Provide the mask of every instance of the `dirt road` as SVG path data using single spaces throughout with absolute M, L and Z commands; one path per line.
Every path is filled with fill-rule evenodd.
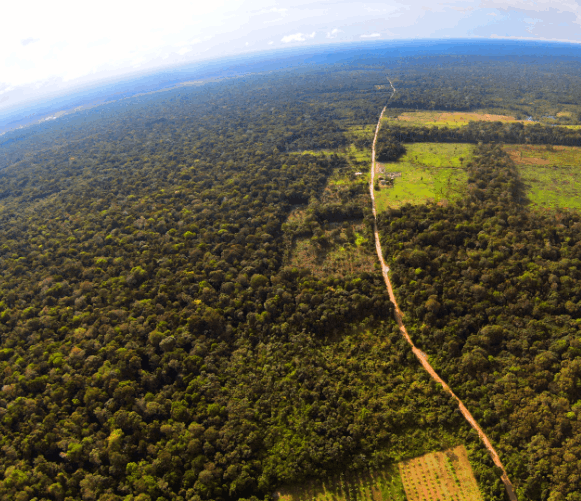
M 395 318 L 397 322 L 401 333 L 411 347 L 414 354 L 424 368 L 436 382 L 442 385 L 443 389 L 447 392 L 457 401 L 461 413 L 477 433 L 489 452 L 495 465 L 502 470 L 502 474 L 501 478 L 505 486 L 508 496 L 511 501 L 518 501 L 515 490 L 496 451 L 488 438 L 469 411 L 462 402 L 436 372 L 430 364 L 426 356 L 415 346 L 408 333 L 402 319 L 403 315 L 397 303 L 388 274 L 389 269 L 384 260 L 380 242 L 377 224 L 376 204 L 374 194 L 375 160 L 376 143 L 383 115 L 391 100 L 397 91 L 393 86 L 392 82 L 388 79 L 393 91 L 388 102 L 381 112 L 377 125 L 372 146 L 372 157 L 370 187 L 370 193 L 372 201 L 372 208 L 374 216 L 374 230 L 376 251 L 380 262 L 383 276 L 389 295 L 391 301 L 395 308 Z

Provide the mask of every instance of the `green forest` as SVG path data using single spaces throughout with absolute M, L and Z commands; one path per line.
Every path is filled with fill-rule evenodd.
M 368 174 L 373 128 L 390 96 L 387 75 L 398 89 L 385 113 L 396 115 L 407 110 L 466 110 L 541 117 L 567 111 L 558 122 L 533 125 L 474 122 L 459 128 L 382 126 L 377 145 L 379 159 L 388 162 L 402 156 L 411 142 L 474 144 L 474 156 L 464 164 L 467 181 L 464 194 L 448 204 L 428 203 L 389 208 L 378 215 L 381 243 L 410 336 L 473 414 L 496 447 L 521 500 L 581 501 L 581 215 L 574 211 L 531 207 L 518 170 L 502 144 L 581 145 L 579 124 L 581 68 L 571 60 L 424 56 L 284 70 L 245 76 L 120 100 L 0 137 L 0 499 L 24 501 L 56 500 L 135 501 L 271 499 L 277 487 L 392 465 L 425 453 L 465 444 L 484 500 L 506 499 L 498 469 L 451 399 L 423 370 L 399 332 L 375 252 Z M 351 266 L 319 268 L 342 254 L 359 256 Z M 305 262 L 298 253 L 308 247 L 313 261 Z

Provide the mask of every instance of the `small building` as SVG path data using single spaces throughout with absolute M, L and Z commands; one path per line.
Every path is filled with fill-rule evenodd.
M 393 180 L 393 179 L 398 178 L 402 176 L 402 173 L 400 172 L 389 172 L 385 173 L 385 175 L 386 177 Z

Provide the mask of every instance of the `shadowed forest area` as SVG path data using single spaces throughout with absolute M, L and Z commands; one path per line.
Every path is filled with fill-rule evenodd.
M 534 115 L 566 113 L 558 124 L 525 125 L 478 121 L 456 129 L 392 126 L 383 128 L 377 146 L 390 159 L 402 154 L 409 142 L 475 143 L 475 156 L 466 162 L 466 194 L 445 206 L 430 203 L 387 209 L 379 217 L 382 240 L 409 332 L 492 438 L 522 499 L 580 500 L 579 443 L 581 312 L 578 275 L 581 217 L 574 211 L 530 209 L 515 164 L 495 142 L 577 145 L 581 132 L 564 126 L 578 124 L 581 69 L 574 60 L 538 57 L 534 62 L 513 57 L 490 59 L 463 57 L 402 58 L 383 65 L 375 60 L 271 72 L 133 98 L 72 114 L 61 122 L 10 132 L 0 138 L 0 492 L 2 499 L 128 501 L 270 499 L 278 487 L 384 468 L 425 453 L 465 445 L 484 500 L 505 499 L 498 471 L 448 395 L 425 375 L 399 333 L 379 268 L 371 264 L 374 254 L 370 197 L 358 175 L 373 138 L 366 127 L 375 123 L 387 99 L 386 74 L 399 89 L 392 105 L 399 110 L 459 110 Z

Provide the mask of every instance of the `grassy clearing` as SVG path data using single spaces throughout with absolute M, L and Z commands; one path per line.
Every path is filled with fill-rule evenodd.
M 407 146 L 407 153 L 396 162 L 382 163 L 378 164 L 378 171 L 375 176 L 383 175 L 379 172 L 382 168 L 387 172 L 401 172 L 401 177 L 395 179 L 394 187 L 383 187 L 375 192 L 377 210 L 381 212 L 389 207 L 396 207 L 407 203 L 416 204 L 426 203 L 431 201 L 445 203 L 463 195 L 467 180 L 467 175 L 463 167 L 471 159 L 473 147 L 471 145 L 455 143 L 446 144 L 428 143 L 416 143 Z
M 506 145 L 505 149 L 519 169 L 522 178 L 527 188 L 527 196 L 532 204 L 540 207 L 581 209 L 581 148 L 577 147 L 556 146 L 550 147 L 539 145 Z
M 354 139 L 364 138 L 367 139 L 372 140 L 375 133 L 376 123 L 371 124 L 351 126 L 347 128 L 347 134 L 351 136 Z
M 282 489 L 274 495 L 280 501 L 402 501 L 406 500 L 402 483 L 397 468 L 392 466 L 379 470 L 371 470 L 362 474 L 342 475 L 323 482 L 313 482 L 304 486 Z
M 307 238 L 297 238 L 288 244 L 289 258 L 288 265 L 310 269 L 315 276 L 322 278 L 331 274 L 339 276 L 365 272 L 376 272 L 376 258 L 374 253 L 369 251 L 364 226 L 360 219 L 347 221 L 330 223 L 323 232 L 323 240 Z M 368 208 L 371 204 L 368 188 L 370 174 L 371 152 L 367 149 L 359 149 L 353 144 L 334 153 L 347 159 L 347 165 L 337 169 L 330 177 L 325 188 L 319 197 L 319 201 L 324 204 L 353 204 Z M 308 210 L 311 206 L 298 208 L 289 215 L 288 223 L 300 227 L 304 225 Z
M 447 451 L 431 453 L 399 464 L 400 475 L 408 501 L 482 501 L 482 497 L 469 462 L 465 447 L 461 445 Z
M 336 172 L 329 178 L 328 187 L 342 185 L 358 184 L 362 182 L 369 183 L 369 167 L 371 163 L 371 150 L 367 148 L 357 148 L 353 143 L 347 147 L 337 151 L 321 150 L 307 150 L 295 153 L 293 154 L 302 155 L 310 154 L 313 155 L 331 155 L 335 154 L 346 159 L 349 167 L 341 171 Z
M 399 122 L 406 124 L 420 126 L 446 126 L 451 128 L 465 126 L 471 121 L 499 121 L 509 123 L 521 122 L 527 124 L 537 123 L 535 121 L 519 120 L 512 116 L 472 112 L 459 112 L 423 111 L 421 112 L 407 112 L 402 114 L 397 117 L 386 117 L 383 121 L 390 122 Z
M 332 244 L 330 249 L 323 250 L 309 238 L 300 238 L 295 241 L 291 254 L 290 265 L 311 270 L 314 276 L 321 278 L 327 277 L 331 274 L 338 276 L 344 276 L 356 273 L 368 272 L 372 273 L 376 271 L 376 256 L 366 247 L 367 240 L 363 233 L 363 223 L 343 223 L 343 226 L 325 231 L 325 235 Z M 350 242 L 345 226 L 350 224 L 354 237 Z M 294 214 L 293 218 L 300 217 Z

